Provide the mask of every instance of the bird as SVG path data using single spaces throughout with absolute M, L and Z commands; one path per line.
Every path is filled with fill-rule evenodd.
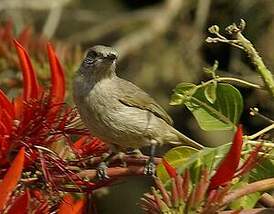
M 181 133 L 173 127 L 173 122 L 171 118 L 161 106 L 148 94 L 140 88 L 131 82 L 117 76 L 116 71 L 116 64 L 118 57 L 118 52 L 111 47 L 101 45 L 97 45 L 88 49 L 86 55 L 74 77 L 73 82 L 73 98 L 82 120 L 94 137 L 97 137 L 107 144 L 114 152 L 125 151 L 130 148 L 137 149 L 151 145 L 151 158 L 145 169 L 147 174 L 153 173 L 153 155 L 156 145 L 171 144 L 184 144 L 201 150 L 203 146 Z

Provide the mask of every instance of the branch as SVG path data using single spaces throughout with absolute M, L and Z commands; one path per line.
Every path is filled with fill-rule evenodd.
M 264 193 L 261 197 L 259 201 L 262 205 L 266 207 L 270 207 L 274 208 L 274 200 L 273 196 L 267 193 Z
M 251 183 L 241 188 L 237 189 L 226 196 L 224 197 L 223 204 L 226 205 L 239 198 L 245 195 L 252 194 L 250 193 L 265 191 L 274 188 L 274 178 L 268 178 L 270 179 L 266 179 Z
M 130 166 L 126 167 L 115 167 L 107 168 L 107 174 L 111 179 L 119 177 L 128 176 L 143 176 L 144 174 L 144 166 Z M 96 170 L 90 169 L 92 170 L 84 170 L 77 174 L 79 177 L 83 178 L 87 178 L 91 180 L 97 178 L 97 170 Z

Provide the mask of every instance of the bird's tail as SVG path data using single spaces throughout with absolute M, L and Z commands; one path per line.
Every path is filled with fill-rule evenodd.
M 204 148 L 204 146 L 195 141 L 181 133 L 175 129 L 173 128 L 172 132 L 173 136 L 169 136 L 170 138 L 165 140 L 168 140 L 168 143 L 177 145 L 181 145 L 182 144 L 190 146 L 200 150 Z

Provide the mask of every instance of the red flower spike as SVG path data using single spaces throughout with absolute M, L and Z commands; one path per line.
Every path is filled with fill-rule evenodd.
M 7 214 L 16 214 L 20 213 L 23 214 L 27 214 L 28 212 L 28 208 L 30 196 L 28 188 L 24 193 L 24 194 L 18 197 L 15 201 L 11 207 L 8 211 Z
M 223 185 L 227 183 L 232 180 L 237 169 L 240 161 L 243 139 L 242 140 L 243 134 L 242 127 L 243 126 L 239 125 L 236 132 L 234 136 L 233 142 L 231 147 L 227 154 L 217 169 L 215 174 L 214 175 L 210 180 L 209 190 L 214 189 L 221 185 Z
M 63 103 L 64 102 L 65 90 L 65 81 L 64 72 L 58 59 L 55 53 L 51 44 L 49 42 L 47 46 L 47 47 L 49 63 L 50 63 L 51 77 L 51 89 L 50 94 L 51 100 L 51 104 L 59 105 Z
M 103 142 L 96 138 L 94 138 L 89 135 L 84 135 L 76 141 L 73 145 L 73 149 L 81 156 L 93 155 L 95 156 L 100 155 L 107 151 L 108 150 L 107 146 Z
M 186 169 L 183 176 L 183 181 L 182 185 L 183 193 L 183 200 L 186 202 L 189 196 L 190 188 L 189 190 L 190 182 L 190 173 L 188 169 Z
M 25 153 L 24 155 L 25 151 L 24 147 L 22 148 L 21 148 L 16 157 L 13 161 L 9 169 L 5 175 L 2 182 L 0 184 L 0 213 L 4 209 L 9 198 L 16 186 L 21 176 L 21 175 L 23 168 Z
M 34 71 L 29 57 L 26 51 L 25 50 L 18 41 L 14 40 L 14 42 L 17 52 L 20 62 L 21 67 L 23 74 L 23 85 L 24 83 L 23 99 L 24 101 L 28 101 L 30 99 L 38 98 L 40 94 L 40 88 L 36 75 Z
M 12 104 L 2 90 L 0 88 L 0 106 L 1 108 L 6 110 L 12 118 L 13 116 L 14 118 L 14 109 Z
M 256 145 L 255 149 L 253 150 L 243 164 L 237 171 L 236 175 L 233 177 L 237 177 L 242 175 L 251 170 L 258 162 L 259 160 L 260 162 L 260 157 L 258 155 L 259 153 L 262 149 L 262 144 L 258 144 L 260 145 Z
M 166 170 L 171 178 L 176 178 L 177 174 L 177 173 L 176 169 L 172 166 L 171 166 L 163 157 L 162 162 Z

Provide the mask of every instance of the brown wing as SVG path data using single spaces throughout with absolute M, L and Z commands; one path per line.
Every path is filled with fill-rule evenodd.
M 117 78 L 117 82 L 119 90 L 119 101 L 124 104 L 128 106 L 135 107 L 140 109 L 147 110 L 151 112 L 156 116 L 165 120 L 168 124 L 173 125 L 173 121 L 170 117 L 161 106 L 157 104 L 155 100 L 149 95 L 141 89 L 136 86 L 130 82 L 123 79 Z

